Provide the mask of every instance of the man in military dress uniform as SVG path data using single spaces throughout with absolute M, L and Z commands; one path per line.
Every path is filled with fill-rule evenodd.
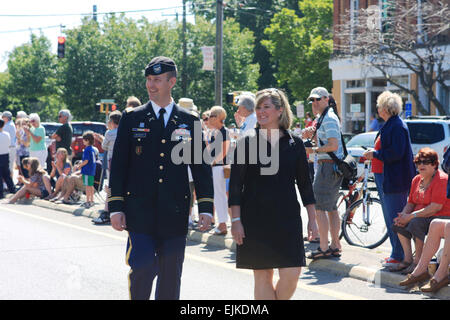
M 155 57 L 145 69 L 146 85 L 150 101 L 139 107 L 125 110 L 119 125 L 111 166 L 111 194 L 108 200 L 111 216 L 112 227 L 117 231 L 127 230 L 129 234 L 126 256 L 126 260 L 131 269 L 129 274 L 130 298 L 134 300 L 149 299 L 154 278 L 158 276 L 155 298 L 166 300 L 179 299 L 181 277 L 188 226 L 190 195 L 187 163 L 176 164 L 171 159 L 172 149 L 180 143 L 190 143 L 192 159 L 189 165 L 193 176 L 198 199 L 199 219 L 199 228 L 203 231 L 210 227 L 213 209 L 213 187 L 211 167 L 201 160 L 199 164 L 194 162 L 194 148 L 195 134 L 202 134 L 194 129 L 194 124 L 200 128 L 199 119 L 175 104 L 171 96 L 171 91 L 176 82 L 177 69 L 174 61 L 166 57 Z M 178 134 L 184 139 L 171 139 Z M 201 150 L 205 147 L 200 136 Z

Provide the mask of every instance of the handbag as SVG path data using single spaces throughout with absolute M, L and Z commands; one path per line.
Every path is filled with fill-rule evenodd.
M 224 173 L 224 177 L 225 179 L 229 179 L 231 174 L 231 165 L 224 165 L 223 167 Z
M 334 161 L 336 165 L 338 173 L 343 176 L 346 180 L 352 181 L 356 180 L 357 174 L 357 161 L 348 153 L 341 131 L 341 140 L 343 148 L 344 154 L 344 158 L 340 159 L 332 152 L 326 152 Z M 324 145 L 321 139 L 319 139 L 321 145 Z

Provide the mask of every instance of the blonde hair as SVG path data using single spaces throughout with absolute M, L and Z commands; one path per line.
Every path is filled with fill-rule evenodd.
M 126 106 L 129 107 L 130 107 L 130 106 L 134 108 L 140 106 L 141 104 L 140 100 L 136 97 L 135 96 L 131 96 L 127 99 L 127 103 Z
M 385 91 L 379 95 L 377 99 L 377 107 L 384 109 L 386 112 L 392 116 L 398 115 L 400 114 L 402 110 L 402 106 L 403 102 L 401 96 L 395 93 L 393 93 L 389 91 Z
M 62 148 L 58 148 L 56 153 L 59 153 L 60 152 L 64 154 L 64 158 L 63 163 L 69 162 L 67 161 L 68 155 L 68 150 L 67 152 L 66 148 L 60 147 Z
M 227 114 L 224 108 L 220 106 L 213 106 L 210 110 L 210 117 L 212 116 L 216 116 L 222 122 L 226 119 L 227 115 Z
M 293 119 L 293 114 L 288 101 L 286 94 L 282 90 L 274 88 L 266 89 L 261 90 L 256 93 L 256 97 L 255 108 L 262 104 L 265 99 L 270 98 L 272 103 L 277 110 L 283 109 L 281 115 L 279 119 L 279 128 L 287 130 L 291 127 Z

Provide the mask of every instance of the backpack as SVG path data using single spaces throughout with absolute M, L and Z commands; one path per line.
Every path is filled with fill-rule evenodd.
M 101 160 L 97 159 L 95 162 L 96 166 L 94 180 L 94 189 L 98 192 L 102 191 L 103 185 L 103 164 Z

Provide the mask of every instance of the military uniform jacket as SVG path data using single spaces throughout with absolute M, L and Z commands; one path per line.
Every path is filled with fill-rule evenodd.
M 173 149 L 183 143 L 191 149 L 190 166 L 195 184 L 199 213 L 213 213 L 213 184 L 211 167 L 203 161 L 202 156 L 199 164 L 194 163 L 194 148 L 197 148 L 196 162 L 198 162 L 198 149 L 203 152 L 205 145 L 201 135 L 201 130 L 194 130 L 194 125 L 199 119 L 185 110 L 175 105 L 166 126 L 162 128 L 150 102 L 146 104 L 123 113 L 119 126 L 112 159 L 110 181 L 111 194 L 108 200 L 109 212 L 124 212 L 128 231 L 153 235 L 160 237 L 182 236 L 187 234 L 190 202 L 190 194 L 187 163 L 175 164 L 170 157 Z M 196 127 L 201 128 L 198 121 Z

